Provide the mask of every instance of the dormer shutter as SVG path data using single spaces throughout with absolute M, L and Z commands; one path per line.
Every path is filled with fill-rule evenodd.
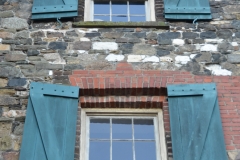
M 199 19 L 212 19 L 211 12 L 209 4 L 209 0 L 165 0 L 164 3 L 165 9 L 164 7 L 165 14 L 165 18 L 168 19 L 192 19 L 190 20 Z
M 32 10 L 32 19 L 39 19 L 54 18 L 73 17 L 78 15 L 78 11 L 77 13 L 78 7 L 78 0 L 34 0 Z

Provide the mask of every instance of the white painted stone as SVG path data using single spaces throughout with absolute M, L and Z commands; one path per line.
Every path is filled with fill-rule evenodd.
M 76 30 L 80 33 L 86 33 L 86 31 L 80 29 Z
M 170 57 L 160 57 L 160 61 L 163 62 L 173 62 L 173 59 Z
M 230 21 L 211 21 L 210 24 L 216 24 L 214 25 L 223 24 L 228 24 L 232 22 Z
M 87 54 L 89 53 L 85 50 L 78 50 L 76 51 L 80 54 Z
M 190 57 L 192 59 L 194 59 L 197 54 L 191 54 Z
M 2 38 L 0 38 L 0 44 L 2 42 Z
M 220 75 L 224 76 L 228 76 L 232 74 L 232 72 L 225 69 L 222 69 L 220 65 L 212 64 L 214 65 L 208 65 L 208 67 L 206 67 L 207 69 L 211 71 L 213 75 L 217 75 L 220 76 Z
M 176 56 L 175 59 L 175 63 L 180 64 L 187 64 L 190 60 L 189 56 Z
M 143 55 L 128 55 L 127 63 L 128 62 L 142 62 L 142 60 L 147 56 Z
M 93 42 L 92 47 L 92 49 L 99 50 L 118 50 L 118 44 L 114 42 Z
M 93 29 L 88 29 L 88 32 L 98 32 L 98 29 L 96 28 L 91 28 Z
M 234 46 L 238 46 L 238 43 L 236 42 L 232 42 L 231 45 Z
M 225 40 L 223 39 L 205 39 L 204 41 L 207 43 L 218 44 L 216 43 L 221 43 Z
M 202 46 L 200 50 L 201 51 L 213 51 L 213 52 L 217 51 L 217 46 L 211 44 L 207 44 L 203 46 Z
M 124 55 L 120 55 L 110 54 L 105 58 L 105 60 L 110 61 L 122 61 L 124 59 Z
M 53 71 L 51 70 L 49 70 L 49 74 L 50 76 L 53 75 Z
M 82 37 L 84 38 L 80 38 L 80 41 L 90 41 L 90 39 L 88 38 Z
M 181 46 L 184 45 L 184 40 L 180 39 L 173 39 L 172 44 L 175 45 Z
M 148 56 L 144 58 L 142 62 L 159 62 L 159 58 L 155 56 Z

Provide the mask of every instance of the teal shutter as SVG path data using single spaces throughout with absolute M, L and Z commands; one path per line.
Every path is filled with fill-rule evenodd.
M 215 84 L 198 84 L 176 85 L 171 85 L 167 87 L 168 93 L 169 99 L 168 97 L 169 105 L 170 121 L 172 141 L 173 156 L 174 160 L 227 160 L 226 150 L 224 140 L 218 103 L 216 88 Z
M 53 18 L 72 17 L 77 16 L 78 14 L 77 9 L 78 11 L 78 0 L 33 0 L 32 15 L 31 19 L 40 19 Z
M 74 160 L 74 155 L 76 128 L 77 114 L 78 100 L 79 88 L 77 87 L 56 85 L 50 84 L 37 83 L 33 82 L 30 87 L 30 92 L 27 109 L 27 113 L 26 120 L 24 126 L 23 140 L 22 141 L 20 155 L 20 160 Z
M 209 4 L 209 0 L 164 0 L 164 6 L 165 18 L 168 19 L 192 19 L 190 20 L 199 19 L 212 19 L 211 12 Z

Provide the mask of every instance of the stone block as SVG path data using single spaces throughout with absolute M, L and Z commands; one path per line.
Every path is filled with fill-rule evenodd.
M 229 30 L 218 30 L 220 31 L 216 31 L 218 32 L 216 33 L 218 38 L 226 39 L 231 38 L 232 38 L 232 34 L 234 34 Z
M 8 136 L 0 135 L 0 150 L 3 151 L 10 150 L 12 147 L 12 140 L 10 136 Z
M 33 32 L 30 34 L 32 38 L 38 38 L 45 37 L 45 33 L 42 31 L 36 31 L 38 32 Z
M 93 42 L 92 47 L 92 49 L 97 50 L 118 50 L 118 44 L 114 42 Z
M 15 38 L 29 38 L 30 36 L 30 32 L 28 31 L 24 31 L 26 30 L 18 32 L 15 34 Z
M 91 48 L 92 43 L 89 41 L 78 41 L 73 44 L 73 49 L 76 50 L 90 50 Z
M 0 18 L 5 18 L 14 17 L 14 15 L 13 11 L 9 10 L 10 11 L 1 11 L 0 14 Z
M 24 54 L 6 54 L 4 58 L 5 58 L 5 61 L 10 62 L 22 61 L 26 60 L 26 57 L 28 57 Z
M 26 85 L 27 81 L 26 82 L 26 78 L 12 78 L 11 80 L 10 78 L 7 85 L 11 87 L 22 86 Z
M 227 57 L 227 61 L 231 63 L 240 63 L 240 54 L 228 54 Z
M 128 55 L 127 62 L 142 62 L 142 61 L 145 57 L 145 55 Z
M 13 39 L 14 38 L 14 34 L 10 32 L 0 32 L 0 38 L 5 39 Z
M 0 95 L 0 106 L 11 105 L 16 105 L 20 103 L 18 102 L 20 101 L 16 100 L 16 98 L 5 95 Z
M 49 38 L 58 37 L 63 37 L 64 36 L 62 32 L 52 32 L 48 31 L 47 34 L 48 39 Z
M 157 33 L 152 32 L 148 34 L 147 34 L 146 38 L 148 39 L 152 39 L 156 40 L 157 38 Z
M 157 51 L 157 55 L 161 57 L 161 56 L 165 56 L 170 54 L 171 53 L 167 50 L 162 49 L 158 49 Z
M 15 94 L 15 90 L 13 89 L 0 89 L 0 95 L 5 95 L 14 96 Z
M 123 33 L 119 32 L 107 32 L 102 35 L 104 38 L 112 39 L 116 39 L 119 38 L 123 36 Z
M 183 39 L 173 39 L 172 42 L 173 45 L 180 46 L 184 45 L 185 43 Z
M 209 51 L 216 52 L 217 50 L 217 46 L 215 45 L 209 44 L 207 44 L 203 46 L 200 48 L 200 51 Z
M 1 155 L 3 155 L 4 160 L 19 160 L 19 152 L 5 152 Z
M 200 33 L 200 38 L 205 39 L 212 39 L 216 38 L 216 36 L 215 32 L 209 31 L 205 32 Z
M 8 83 L 7 79 L 0 78 L 0 87 L 3 87 L 7 86 L 7 81 Z
M 0 77 L 5 78 L 17 77 L 21 77 L 22 75 L 22 74 L 19 68 L 15 67 L 7 66 L 0 66 Z
M 133 46 L 133 54 L 140 55 L 156 55 L 157 52 L 155 48 L 150 45 L 146 44 L 137 44 Z
M 9 111 L 3 112 L 3 117 L 8 118 L 19 118 L 26 117 L 26 110 L 11 110 Z
M 57 50 L 58 49 L 63 50 L 67 49 L 68 43 L 64 42 L 50 42 L 48 48 L 49 46 L 49 49 Z
M 12 141 L 13 150 L 15 151 L 19 151 L 21 147 L 22 137 L 20 136 L 15 136 Z
M 9 51 L 10 49 L 10 45 L 0 44 L 0 50 Z
M 91 33 L 86 33 L 84 37 L 89 37 L 90 38 L 97 37 L 101 36 L 101 34 L 97 32 L 93 33 L 95 32 Z
M 10 121 L 5 121 L 4 119 L 0 119 L 0 136 L 9 136 L 11 132 L 12 128 L 12 122 Z
M 222 69 L 220 65 L 212 64 L 214 65 L 207 65 L 205 68 L 211 71 L 212 74 L 218 76 L 231 76 L 232 72 L 225 69 Z
M 175 59 L 175 63 L 179 64 L 183 64 L 181 65 L 186 64 L 190 61 L 190 57 L 188 56 L 176 56 Z
M 41 53 L 37 50 L 28 50 L 27 52 L 27 56 L 36 56 L 40 54 Z
M 175 39 L 180 38 L 181 35 L 180 32 L 169 32 L 165 33 L 162 33 L 158 35 L 158 42 L 159 44 L 168 45 L 168 44 L 171 45 L 172 43 L 171 39 Z
M 78 37 L 78 35 L 75 30 L 70 30 L 72 31 L 67 31 L 66 34 L 67 36 L 74 37 Z
M 1 24 L 1 25 L 3 28 L 12 29 L 21 30 L 26 29 L 28 28 L 28 24 L 26 19 L 24 19 L 16 17 L 11 17 L 13 18 L 6 18 L 2 19 Z
M 199 37 L 199 34 L 198 33 L 190 32 L 184 32 L 182 33 L 183 39 L 195 39 Z

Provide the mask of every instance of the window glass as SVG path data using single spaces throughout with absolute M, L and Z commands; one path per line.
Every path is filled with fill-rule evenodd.
M 146 21 L 146 17 L 144 16 L 130 16 L 130 21 L 137 22 Z
M 95 2 L 94 5 L 94 14 L 110 14 L 110 7 L 109 3 L 105 2 Z
M 92 141 L 90 141 L 89 152 L 89 160 L 101 160 L 99 159 L 106 160 L 110 160 L 110 142 L 93 141 Z
M 134 119 L 134 133 L 135 139 L 154 139 L 154 129 L 153 120 L 151 119 Z
M 133 153 L 132 148 L 133 150 L 132 145 L 133 147 L 132 142 L 128 142 L 130 141 L 126 142 L 116 141 L 116 142 L 114 141 L 112 145 L 113 146 L 112 151 L 112 159 L 115 160 L 133 160 Z
M 112 2 L 112 14 L 127 14 L 127 2 L 126 1 L 124 2 Z
M 110 21 L 110 16 L 109 15 L 105 16 L 99 16 L 95 15 L 94 17 L 94 21 Z
M 156 151 L 155 142 L 135 142 L 135 150 L 136 160 L 156 160 Z
M 137 2 L 133 3 L 135 2 L 129 2 L 129 5 L 130 15 L 134 14 L 141 15 L 145 15 L 145 2 L 141 2 L 135 3 Z
M 112 138 L 115 139 L 132 139 L 132 119 L 112 119 Z
M 110 139 L 110 120 L 108 119 L 90 119 L 90 139 Z

